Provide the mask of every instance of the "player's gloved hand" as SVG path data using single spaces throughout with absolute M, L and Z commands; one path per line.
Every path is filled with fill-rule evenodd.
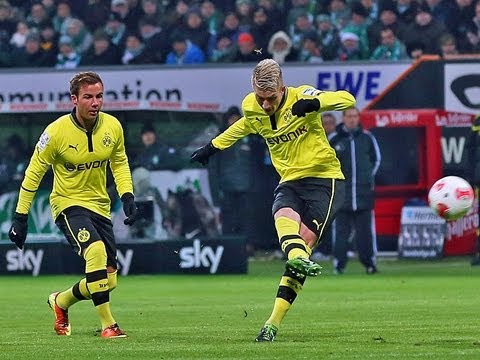
M 220 150 L 216 148 L 211 144 L 213 143 L 209 142 L 208 144 L 194 151 L 191 156 L 190 161 L 191 162 L 198 162 L 204 166 L 208 164 L 209 158 L 211 156 Z
M 292 107 L 292 114 L 300 117 L 304 117 L 306 113 L 315 112 L 319 110 L 320 108 L 320 104 L 319 99 L 315 98 L 313 99 L 301 99 L 294 103 Z
M 123 204 L 123 208 L 124 212 L 127 217 L 124 221 L 125 226 L 126 225 L 132 225 L 136 220 L 138 214 L 138 210 L 134 200 L 134 195 L 131 193 L 126 193 L 122 195 L 121 199 Z
M 24 243 L 25 243 L 28 230 L 28 214 L 23 214 L 15 212 L 11 226 L 8 234 L 11 241 L 14 242 L 19 249 L 23 249 Z

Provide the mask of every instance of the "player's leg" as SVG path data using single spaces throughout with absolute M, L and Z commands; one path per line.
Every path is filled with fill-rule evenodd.
M 356 235 L 356 242 L 360 261 L 365 267 L 368 274 L 373 274 L 377 272 L 376 263 L 376 243 L 374 225 L 374 218 L 372 210 L 366 209 L 368 210 L 360 210 L 355 213 L 354 220 Z
M 118 338 L 127 336 L 114 319 L 111 312 L 110 303 L 110 297 L 109 293 L 117 287 L 117 267 L 116 246 L 113 231 L 112 221 L 94 213 L 92 216 L 94 220 L 95 227 L 103 241 L 106 257 L 106 271 L 108 288 L 108 292 L 104 294 L 103 303 L 97 306 L 95 303 L 102 325 L 102 331 L 101 336 L 105 338 Z
M 64 291 L 51 293 L 48 298 L 47 303 L 52 310 L 55 316 L 54 329 L 58 335 L 71 335 L 71 326 L 69 322 L 68 309 L 78 301 L 92 299 L 87 287 L 86 278 L 83 278 L 71 287 Z M 83 209 L 77 207 L 73 207 L 65 210 L 60 214 L 56 220 L 56 224 L 63 233 L 75 252 L 79 255 L 83 252 L 81 243 L 77 239 L 77 234 L 73 231 L 80 225 L 88 221 L 88 217 Z
M 348 260 L 347 251 L 348 253 L 350 235 L 352 231 L 352 225 L 351 212 L 345 211 L 339 211 L 336 216 L 335 221 L 335 234 L 333 246 L 333 261 L 334 271 L 338 274 L 343 273 L 347 264 Z

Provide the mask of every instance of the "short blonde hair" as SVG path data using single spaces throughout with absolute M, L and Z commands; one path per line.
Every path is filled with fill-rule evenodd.
M 280 67 L 278 63 L 272 59 L 266 59 L 259 62 L 255 67 L 253 71 L 252 78 L 252 86 L 254 89 L 257 88 L 264 91 L 277 91 L 283 84 L 282 72 Z

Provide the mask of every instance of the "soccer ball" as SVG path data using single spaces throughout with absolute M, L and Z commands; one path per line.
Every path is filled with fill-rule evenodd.
M 468 182 L 463 178 L 455 176 L 446 176 L 436 181 L 431 188 L 428 194 L 428 203 L 432 210 L 439 216 L 447 220 L 456 220 L 464 216 L 469 210 L 472 207 L 474 199 L 474 191 Z

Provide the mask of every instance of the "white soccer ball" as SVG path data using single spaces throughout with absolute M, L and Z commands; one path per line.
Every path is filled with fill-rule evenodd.
M 473 189 L 469 183 L 463 178 L 456 176 L 446 176 L 436 181 L 431 188 L 428 194 L 428 203 L 432 210 L 439 216 L 449 221 L 452 220 L 456 220 L 466 215 L 469 210 L 472 206 L 475 198 Z

